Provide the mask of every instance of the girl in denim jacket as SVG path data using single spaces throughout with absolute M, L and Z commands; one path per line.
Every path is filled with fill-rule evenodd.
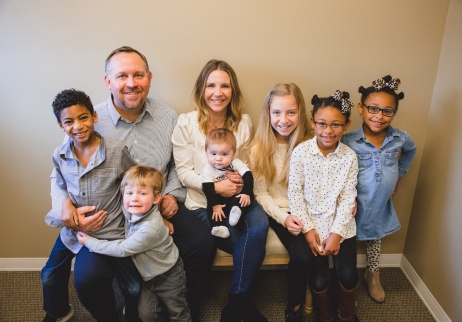
M 399 100 L 404 99 L 404 92 L 395 93 L 401 81 L 388 75 L 372 82 L 372 86 L 366 88 L 362 86 L 358 88 L 361 95 L 361 101 L 358 105 L 359 113 L 364 121 L 360 128 L 343 136 L 342 141 L 354 150 L 358 157 L 359 169 L 357 191 L 358 191 L 357 200 L 358 208 L 356 217 L 357 229 L 357 240 L 366 240 L 366 258 L 367 268 L 364 277 L 368 286 L 369 294 L 373 300 L 379 303 L 384 302 L 385 294 L 380 282 L 379 271 L 379 258 L 381 250 L 381 238 L 395 232 L 400 229 L 400 224 L 392 204 L 392 200 L 396 193 L 399 181 L 407 172 L 415 155 L 416 146 L 407 132 L 392 128 L 391 124 L 398 110 Z

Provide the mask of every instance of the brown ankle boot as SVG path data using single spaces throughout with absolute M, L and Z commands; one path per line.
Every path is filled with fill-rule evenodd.
M 338 284 L 338 316 L 340 321 L 355 322 L 359 322 L 359 319 L 356 317 L 355 312 L 356 307 L 355 303 L 358 297 L 359 293 L 359 283 L 351 290 L 347 290 L 342 286 L 340 282 Z
M 385 293 L 380 281 L 380 272 L 376 272 L 370 271 L 367 268 L 365 272 L 364 278 L 368 286 L 368 291 L 370 296 L 375 302 L 379 303 L 383 303 L 385 299 Z
M 330 305 L 330 285 L 326 289 L 320 292 L 317 292 L 313 289 L 311 289 L 316 315 L 316 321 L 321 322 L 329 322 L 333 321 L 333 316 Z

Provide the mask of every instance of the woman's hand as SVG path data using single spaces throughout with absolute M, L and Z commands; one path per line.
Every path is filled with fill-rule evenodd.
M 290 233 L 296 236 L 300 234 L 302 230 L 303 225 L 299 218 L 297 216 L 291 215 L 289 214 L 286 218 L 284 222 L 284 225 L 288 231 Z
M 226 198 L 228 198 L 238 194 L 242 191 L 243 184 L 241 179 L 237 180 L 237 184 L 234 175 L 231 176 L 232 179 L 218 181 L 214 183 L 214 188 L 216 193 Z M 237 173 L 240 179 L 241 178 L 239 174 Z M 226 173 L 230 175 L 230 172 Z M 236 172 L 231 172 L 234 173 Z

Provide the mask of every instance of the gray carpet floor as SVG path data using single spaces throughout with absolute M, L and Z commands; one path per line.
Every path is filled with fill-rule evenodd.
M 359 298 L 357 313 L 361 322 L 378 321 L 424 322 L 429 321 L 435 321 L 399 268 L 384 268 L 380 271 L 387 298 L 383 304 L 376 304 L 369 298 L 363 280 Z M 42 292 L 39 272 L 0 272 L 0 321 L 11 322 L 22 321 L 42 321 L 44 314 L 42 307 Z M 284 312 L 287 295 L 286 270 L 279 270 L 265 271 L 259 271 L 253 290 L 252 296 L 258 308 L 271 322 L 277 322 L 284 321 Z M 231 282 L 232 275 L 231 271 L 214 271 L 211 275 L 211 281 L 208 294 L 203 303 L 202 312 L 202 322 L 219 322 L 221 308 L 226 304 L 228 288 Z M 76 294 L 70 281 L 70 301 L 76 310 L 74 316 L 70 321 L 75 322 L 94 321 L 89 314 L 79 302 Z M 119 291 L 116 287 L 119 312 L 123 307 L 123 299 Z M 304 322 L 315 322 L 314 316 L 304 317 Z M 360 269 L 360 276 L 364 275 L 364 269 Z

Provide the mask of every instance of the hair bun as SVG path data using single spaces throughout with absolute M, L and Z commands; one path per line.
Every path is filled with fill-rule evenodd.
M 391 75 L 387 75 L 381 78 L 387 83 L 391 81 L 392 79 Z
M 312 97 L 311 102 L 312 105 L 316 105 L 320 100 L 320 99 L 316 94 Z
M 358 92 L 361 94 L 365 94 L 367 91 L 367 89 L 365 87 L 361 86 L 358 88 Z

